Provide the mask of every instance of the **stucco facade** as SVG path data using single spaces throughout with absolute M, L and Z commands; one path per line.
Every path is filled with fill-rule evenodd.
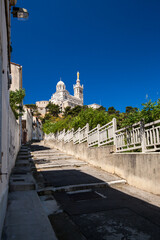
M 24 105 L 24 112 L 22 118 L 22 143 L 30 142 L 32 139 L 32 131 L 33 117 L 30 109 L 25 107 Z
M 19 132 L 18 130 L 15 136 L 14 130 L 19 128 L 11 109 L 9 105 L 9 89 L 11 82 L 10 54 L 10 17 L 9 4 L 10 2 L 6 0 L 2 0 L 0 3 L 0 239 L 1 237 L 2 229 L 7 205 L 8 191 L 8 185 L 9 177 L 12 167 L 14 164 L 16 156 L 19 146 Z
M 8 150 L 8 139 L 9 137 L 7 133 L 8 133 L 9 125 L 9 92 L 8 90 L 10 69 L 9 64 L 10 54 L 8 49 L 9 39 L 9 30 L 7 27 L 9 24 L 9 1 L 3 1 L 5 0 L 1 1 L 0 2 L 0 212 L 1 210 L 0 217 L 0 235 L 1 237 L 1 233 L 7 204 L 8 188 L 8 179 L 9 175 L 8 170 L 8 159 L 9 155 Z
M 97 109 L 101 107 L 101 105 L 94 103 L 86 106 L 90 107 L 89 108 Z
M 14 91 L 17 90 L 22 89 L 22 66 L 18 64 L 14 63 L 11 63 L 11 70 L 12 82 L 10 88 L 10 90 Z
M 77 78 L 76 83 L 77 84 L 73 85 L 74 92 L 74 96 L 70 95 L 70 94 L 66 89 L 66 87 L 63 81 L 60 80 L 57 84 L 56 87 L 56 91 L 51 97 L 50 102 L 52 102 L 52 103 L 60 106 L 63 112 L 67 106 L 70 106 L 72 108 L 78 105 L 83 106 L 83 85 L 80 84 L 79 73 L 78 71 L 77 73 Z
M 33 116 L 33 129 L 32 136 L 32 140 L 42 140 L 43 138 L 42 124 L 40 120 L 41 119 L 39 119 L 35 116 Z
M 37 101 L 36 104 L 38 112 L 43 116 L 46 114 L 46 106 L 48 105 L 49 101 Z

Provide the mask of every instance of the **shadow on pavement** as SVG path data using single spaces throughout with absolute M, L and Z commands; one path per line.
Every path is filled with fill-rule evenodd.
M 52 192 L 53 196 L 60 205 L 63 210 L 63 212 L 51 214 L 49 217 L 50 221 L 59 240 L 70 240 L 74 239 L 77 240 L 81 239 L 94 240 L 156 240 L 160 240 L 160 208 L 149 203 L 127 194 L 121 191 L 119 186 L 114 188 L 110 187 L 100 187 L 96 185 L 88 189 L 83 188 L 76 190 Z M 41 175 L 41 182 L 43 178 L 44 187 L 50 186 L 57 187 L 82 184 L 98 183 L 102 183 L 102 180 L 91 175 L 83 172 L 78 169 L 71 169 L 63 169 L 42 170 L 36 175 Z
M 83 172 L 79 170 L 71 169 L 67 169 L 69 170 L 59 170 L 45 171 L 41 171 L 42 174 L 44 178 L 46 186 L 51 186 L 58 187 L 72 185 L 81 184 L 98 183 L 103 182 L 103 181 L 90 175 Z
M 31 145 L 31 150 L 32 152 L 37 151 L 38 151 L 51 150 L 49 149 L 51 148 L 40 145 L 36 144 L 38 145 L 33 144 L 35 145 Z M 37 142 L 37 141 L 36 140 L 36 142 Z

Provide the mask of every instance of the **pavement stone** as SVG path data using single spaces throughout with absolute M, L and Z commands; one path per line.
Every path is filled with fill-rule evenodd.
M 2 240 L 58 240 L 51 225 L 46 213 L 43 208 L 43 207 L 36 190 L 32 190 L 36 188 L 35 178 L 33 178 L 31 170 L 32 170 L 30 162 L 30 154 L 19 154 L 17 158 L 16 165 L 12 172 L 9 183 L 10 187 L 10 191 L 8 197 L 8 204 L 2 236 Z M 28 148 L 23 146 L 20 151 L 28 151 Z
M 9 187 L 10 191 L 21 191 L 34 190 L 36 188 L 35 185 L 35 181 L 31 173 L 26 173 L 28 174 L 12 174 L 10 178 Z
M 8 206 L 5 223 L 3 236 L 3 240 L 13 240 L 11 239 L 20 240 L 55 240 L 57 239 L 49 221 L 44 211 L 36 191 L 26 191 L 20 192 L 16 191 L 9 194 L 9 199 Z

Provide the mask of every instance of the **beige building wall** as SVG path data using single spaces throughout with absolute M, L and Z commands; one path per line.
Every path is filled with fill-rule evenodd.
M 14 63 L 11 63 L 11 75 L 12 79 L 10 87 L 10 91 L 14 91 L 22 89 L 22 66 L 18 64 Z M 18 120 L 19 126 L 20 136 L 21 141 L 22 139 L 22 117 L 20 116 Z
M 40 114 L 44 116 L 46 113 L 46 107 L 49 103 L 49 101 L 37 101 L 36 103 L 37 109 Z
M 18 64 L 14 63 L 11 63 L 11 71 L 12 81 L 10 89 L 11 90 L 13 91 L 18 90 L 22 88 L 22 66 Z

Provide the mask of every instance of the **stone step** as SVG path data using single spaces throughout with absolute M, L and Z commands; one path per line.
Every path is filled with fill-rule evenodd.
M 70 167 L 79 167 L 85 165 L 87 165 L 87 163 L 79 162 L 75 162 L 77 163 L 69 163 L 55 164 L 51 163 L 41 164 L 35 164 L 37 170 L 40 170 L 49 169 L 47 170 L 55 168 Z
M 32 159 L 32 163 L 33 162 L 36 164 L 40 164 L 53 163 L 54 164 L 55 163 L 60 164 L 61 162 L 65 163 L 69 162 L 76 163 L 86 163 L 87 164 L 85 161 L 79 160 L 73 158 L 65 159 L 60 159 L 62 158 L 58 159 L 57 158 L 55 159 L 46 159 L 48 158 L 44 159 L 45 158 L 41 159 Z
M 30 155 L 18 155 L 17 158 L 17 160 L 26 160 L 30 158 L 32 156 Z
M 29 152 L 28 147 L 27 149 L 23 149 L 23 148 L 19 150 L 19 152 L 24 153 Z
M 50 159 L 63 158 L 65 157 L 66 159 L 66 155 L 35 155 L 31 157 L 34 159 Z M 73 156 L 67 156 L 67 158 L 71 157 L 70 158 Z
M 12 174 L 26 174 L 30 172 L 31 170 L 31 166 L 18 166 L 14 167 L 14 168 L 12 172 Z
M 30 155 L 28 150 L 26 151 L 22 151 L 20 150 L 18 154 L 18 156 L 21 155 L 23 156 Z
M 17 160 L 15 164 L 16 167 L 30 167 L 31 163 L 27 160 L 22 160 L 24 159 L 21 160 Z
M 24 150 L 28 149 L 28 146 L 22 145 L 20 149 L 24 149 Z
M 36 155 L 41 154 L 49 154 L 47 153 L 51 154 L 62 153 L 57 150 L 58 151 L 48 151 L 44 150 L 46 151 L 31 151 L 32 155 L 34 154 L 38 154 Z
M 62 154 L 62 156 L 67 154 L 63 153 L 40 153 L 38 154 L 32 153 L 32 156 L 38 157 L 41 156 L 61 156 Z
M 61 156 L 58 157 L 54 156 L 56 157 L 52 156 L 48 156 L 38 157 L 33 157 L 33 160 L 38 160 L 42 159 L 51 160 L 60 160 L 65 159 L 63 160 L 67 159 L 71 159 L 72 156 L 67 156 L 65 155 L 63 156 L 59 157 Z
M 35 181 L 33 177 L 30 173 L 26 173 L 28 174 L 12 174 L 10 178 L 10 180 L 9 187 L 10 191 L 23 191 L 34 190 L 36 188 Z
M 87 189 L 98 188 L 105 188 L 109 186 L 114 186 L 122 184 L 126 184 L 126 180 L 122 179 L 118 179 L 120 180 L 116 180 L 105 182 L 91 183 L 81 184 L 71 185 L 56 187 L 47 187 L 38 191 L 39 192 L 46 192 L 50 191 L 57 192 L 66 192 L 79 191 Z

